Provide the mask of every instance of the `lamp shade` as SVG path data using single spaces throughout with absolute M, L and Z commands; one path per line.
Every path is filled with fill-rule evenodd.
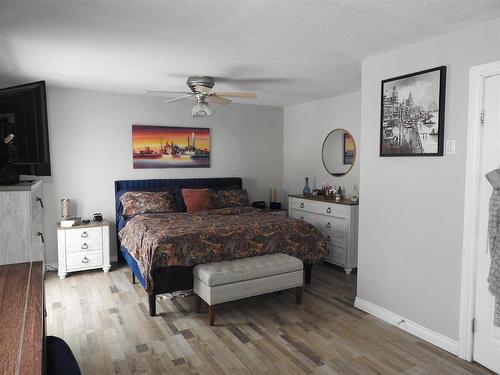
M 211 116 L 216 111 L 203 99 L 198 99 L 192 109 L 192 114 L 193 118 L 206 117 Z

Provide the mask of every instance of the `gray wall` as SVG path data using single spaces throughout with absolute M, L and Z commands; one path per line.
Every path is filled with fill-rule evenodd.
M 500 60 L 500 17 L 491 21 L 366 59 L 362 64 L 362 82 L 361 99 L 362 105 L 360 190 L 361 194 L 359 241 L 358 297 L 412 320 L 453 339 L 458 339 L 464 197 L 464 193 L 469 68 L 475 65 Z M 448 66 L 446 104 L 445 139 L 456 139 L 456 154 L 442 157 L 411 157 L 379 158 L 380 80 L 433 67 L 440 65 Z
M 360 146 L 361 101 L 360 92 L 356 92 L 322 100 L 285 107 L 284 112 L 284 136 L 283 179 L 284 193 L 301 193 L 304 186 L 304 177 L 310 177 L 310 187 L 321 188 L 322 181 L 346 187 L 347 193 L 351 193 L 354 185 L 359 183 L 359 153 L 363 151 Z M 323 142 L 327 135 L 336 128 L 344 128 L 352 134 L 357 146 L 357 158 L 352 169 L 347 175 L 340 177 L 335 177 L 329 174 L 323 167 L 321 153 Z
M 175 178 L 241 176 L 245 187 L 249 190 L 251 200 L 268 199 L 270 188 L 282 186 L 283 133 L 283 109 L 278 107 L 258 106 L 234 104 L 216 108 L 217 113 L 209 119 L 193 120 L 190 114 L 191 104 L 187 102 L 164 104 L 160 98 L 95 92 L 54 87 L 48 87 L 49 122 L 52 177 L 43 178 L 46 204 L 45 228 L 47 241 L 46 262 L 57 263 L 56 222 L 60 217 L 60 198 L 70 198 L 76 207 L 74 214 L 88 218 L 95 212 L 102 212 L 105 219 L 114 220 L 114 181 L 120 179 Z M 132 169 L 131 124 L 172 125 L 210 127 L 212 147 L 211 168 L 195 169 Z M 113 232 L 111 255 L 116 254 Z

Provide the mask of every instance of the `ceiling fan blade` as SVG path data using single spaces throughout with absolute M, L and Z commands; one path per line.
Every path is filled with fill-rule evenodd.
M 211 103 L 216 103 L 222 105 L 227 105 L 231 103 L 232 101 L 229 99 L 225 98 L 212 94 L 207 97 L 207 101 Z
M 236 92 L 216 92 L 214 94 L 220 97 L 232 97 L 251 98 L 257 98 L 257 94 L 256 93 Z
M 174 94 L 174 95 L 181 94 L 190 94 L 190 93 L 183 91 L 164 91 L 146 90 L 141 91 L 145 94 L 160 96 L 168 96 Z
M 167 103 L 168 103 L 180 100 L 191 97 L 195 94 L 192 93 L 190 94 L 185 95 L 175 98 L 171 99 L 167 99 L 162 102 Z
M 208 87 L 201 85 L 196 85 L 195 88 L 196 91 L 205 94 L 209 94 L 211 89 Z

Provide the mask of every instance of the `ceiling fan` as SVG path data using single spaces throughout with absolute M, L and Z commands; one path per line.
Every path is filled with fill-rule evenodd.
M 177 98 L 163 100 L 167 103 L 194 97 L 195 99 L 195 103 L 192 109 L 192 114 L 193 118 L 207 117 L 212 115 L 216 111 L 209 105 L 213 103 L 224 105 L 230 104 L 231 100 L 226 97 L 233 97 L 253 99 L 257 97 L 256 93 L 238 92 L 213 92 L 211 91 L 215 83 L 213 77 L 207 76 L 189 76 L 186 83 L 192 92 L 164 91 L 158 91 L 144 90 L 144 93 L 149 94 L 163 96 L 168 96 L 172 94 L 181 94 Z

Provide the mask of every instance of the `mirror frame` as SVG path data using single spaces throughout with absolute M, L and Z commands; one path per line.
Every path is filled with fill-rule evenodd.
M 353 168 L 356 161 L 357 153 L 357 145 L 355 140 L 351 133 L 347 130 L 343 128 L 336 128 L 328 133 L 325 138 L 323 142 L 321 153 L 321 157 L 323 165 L 326 171 L 331 175 L 336 177 L 340 177 L 345 175 L 349 173 L 352 169 Z M 329 170 L 325 164 L 324 152 L 325 144 L 329 136 L 333 133 L 339 130 L 343 131 L 346 133 L 350 135 L 352 139 L 354 144 L 355 152 L 353 159 L 353 161 L 350 167 L 346 172 L 340 173 L 334 173 Z

